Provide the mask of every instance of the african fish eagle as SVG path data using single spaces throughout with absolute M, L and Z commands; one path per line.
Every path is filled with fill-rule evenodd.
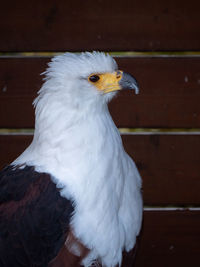
M 100 52 L 87 52 L 79 54 L 67 53 L 54 57 L 48 65 L 45 75 L 45 80 L 34 102 L 35 110 L 35 128 L 33 140 L 29 147 L 13 162 L 0 172 L 0 267 L 28 267 L 89 266 L 100 266 L 111 267 L 123 265 L 124 260 L 123 256 L 134 248 L 141 227 L 142 213 L 141 179 L 135 164 L 124 150 L 121 138 L 108 110 L 107 104 L 120 89 L 134 89 L 138 94 L 138 87 L 136 81 L 131 75 L 119 70 L 115 61 L 110 55 Z

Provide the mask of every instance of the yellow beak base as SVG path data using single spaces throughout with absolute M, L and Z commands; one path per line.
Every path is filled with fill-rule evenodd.
M 114 91 L 120 90 L 122 89 L 119 83 L 122 78 L 123 71 L 117 71 L 113 73 L 109 73 L 97 74 L 99 76 L 99 80 L 92 84 L 96 86 L 98 90 L 103 92 L 104 93 L 108 93 Z M 95 74 L 93 74 L 89 76 L 88 80 L 91 79 L 89 78 Z
M 131 75 L 125 72 L 119 70 L 117 71 L 112 73 L 92 74 L 88 77 L 88 81 L 94 85 L 98 90 L 104 92 L 102 93 L 107 93 L 120 90 L 123 89 L 134 89 L 136 94 L 140 93 L 139 92 L 139 90 L 137 82 L 135 78 Z

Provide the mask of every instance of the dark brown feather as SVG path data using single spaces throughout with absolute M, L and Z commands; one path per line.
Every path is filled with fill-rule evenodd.
M 89 249 L 84 246 L 73 234 L 72 231 L 70 231 L 67 237 L 66 241 L 64 245 L 57 256 L 48 266 L 49 267 L 76 267 L 81 265 L 81 262 L 85 256 L 89 253 Z M 79 252 L 79 256 L 77 256 L 71 252 L 71 248 L 74 247 L 75 245 Z
M 50 261 L 56 257 L 63 246 L 68 232 L 70 219 L 73 212 L 73 206 L 71 201 L 61 197 L 59 190 L 52 181 L 50 175 L 46 173 L 39 173 L 34 170 L 34 167 L 14 168 L 11 165 L 0 172 L 0 267 L 46 267 Z

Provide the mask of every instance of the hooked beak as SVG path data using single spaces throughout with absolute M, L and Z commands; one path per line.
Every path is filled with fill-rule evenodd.
M 120 81 L 119 82 L 120 87 L 121 85 L 121 89 L 133 89 L 135 90 L 135 94 L 138 94 L 139 93 L 139 89 L 138 84 L 136 80 L 133 76 L 128 73 L 124 72 L 122 72 L 122 77 Z

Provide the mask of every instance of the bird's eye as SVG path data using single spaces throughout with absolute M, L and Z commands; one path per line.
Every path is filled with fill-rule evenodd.
M 89 77 L 89 80 L 94 83 L 98 81 L 100 78 L 98 75 L 93 75 Z

